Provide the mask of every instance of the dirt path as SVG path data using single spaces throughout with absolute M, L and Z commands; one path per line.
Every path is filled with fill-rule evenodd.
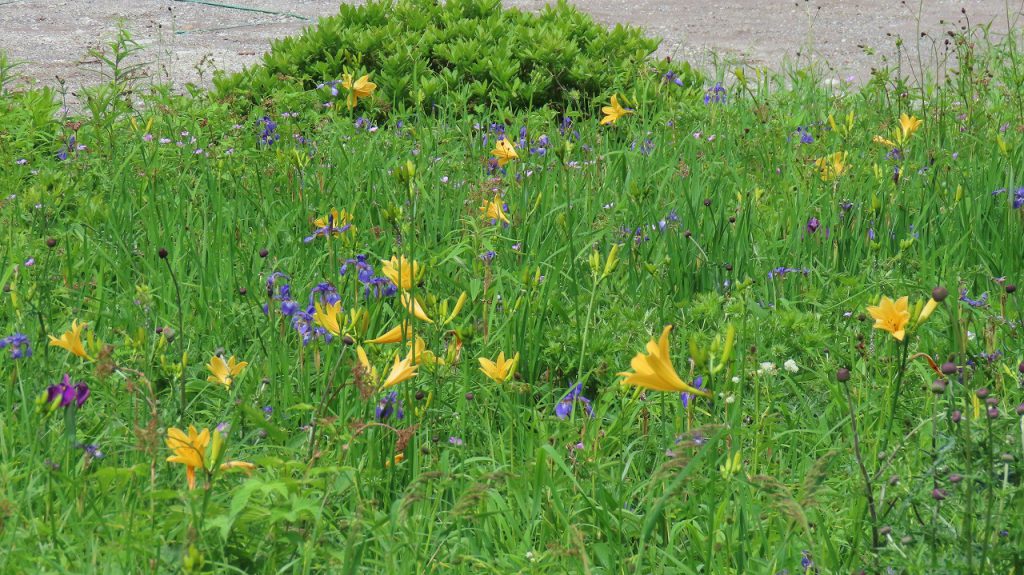
M 883 56 L 892 57 L 895 35 L 914 45 L 925 31 L 922 47 L 929 52 L 945 31 L 965 23 L 962 8 L 972 24 L 993 22 L 993 31 L 1000 33 L 1023 22 L 1024 0 L 656 0 L 574 0 L 579 7 L 607 25 L 620 22 L 643 26 L 650 34 L 664 38 L 659 55 L 689 60 L 705 69 L 714 65 L 713 55 L 776 68 L 788 61 L 806 63 L 810 57 L 830 68 L 832 77 L 862 81 Z M 119 21 L 124 21 L 136 40 L 146 48 L 141 56 L 153 81 L 172 81 L 179 87 L 188 82 L 207 83 L 213 69 L 236 70 L 256 62 L 272 39 L 296 33 L 319 17 L 336 13 L 337 0 L 208 0 L 208 4 L 187 0 L 0 0 L 0 47 L 14 60 L 25 63 L 17 69 L 25 81 L 57 86 L 60 77 L 71 92 L 100 78 L 97 63 L 86 56 L 88 49 L 113 38 Z M 505 0 L 506 6 L 536 11 L 546 0 Z

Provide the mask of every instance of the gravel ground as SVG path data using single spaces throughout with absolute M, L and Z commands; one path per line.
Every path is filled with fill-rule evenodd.
M 961 25 L 991 23 L 996 34 L 1018 26 L 1024 7 L 1024 0 L 667 0 L 575 0 L 575 4 L 605 24 L 626 23 L 644 27 L 650 34 L 664 39 L 658 55 L 688 60 L 708 70 L 721 60 L 775 68 L 790 63 L 816 62 L 825 65 L 831 77 L 862 81 L 883 58 L 893 58 L 895 37 L 903 37 L 916 61 L 916 45 L 929 52 L 945 31 Z M 338 1 L 308 0 L 209 0 L 208 4 L 190 0 L 0 0 L 0 48 L 21 65 L 18 69 L 23 82 L 56 86 L 63 82 L 73 103 L 75 89 L 101 80 L 98 61 L 88 56 L 89 49 L 112 40 L 121 21 L 145 49 L 137 59 L 146 62 L 147 75 L 155 82 L 172 81 L 179 89 L 189 82 L 208 84 L 212 69 L 237 70 L 256 63 L 272 39 L 297 33 L 320 17 L 336 13 Z M 506 6 L 530 10 L 542 9 L 546 0 L 505 0 Z

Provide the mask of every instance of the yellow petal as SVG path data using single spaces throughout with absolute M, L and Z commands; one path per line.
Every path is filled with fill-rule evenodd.
M 414 317 L 427 323 L 434 323 L 426 314 L 418 300 L 407 293 L 403 293 L 401 298 L 402 307 L 408 311 L 410 310 Z

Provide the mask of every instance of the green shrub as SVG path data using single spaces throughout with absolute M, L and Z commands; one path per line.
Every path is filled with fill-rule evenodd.
M 609 91 L 629 89 L 642 77 L 668 71 L 668 63 L 660 63 L 657 71 L 646 62 L 660 41 L 645 37 L 639 28 L 617 26 L 610 31 L 562 0 L 538 14 L 502 9 L 500 0 L 450 0 L 443 5 L 434 0 L 373 0 L 362 6 L 342 5 L 338 15 L 322 19 L 299 36 L 276 40 L 260 65 L 229 76 L 219 75 L 214 81 L 219 95 L 246 105 L 284 99 L 298 92 L 312 90 L 347 73 L 357 76 L 368 73 L 379 88 L 375 101 L 401 109 L 430 109 L 433 105 L 461 107 L 483 105 L 514 109 L 536 108 L 547 105 L 561 109 L 592 104 L 590 100 Z M 672 71 L 687 84 L 697 83 L 697 75 L 684 63 Z

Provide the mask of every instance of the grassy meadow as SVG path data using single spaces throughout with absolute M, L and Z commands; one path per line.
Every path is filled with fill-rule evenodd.
M 562 107 L 486 106 L 463 96 L 419 109 L 395 104 L 370 67 L 249 106 L 198 88 L 186 97 L 132 85 L 130 37 L 114 43 L 111 82 L 88 90 L 82 110 L 68 113 L 52 89 L 0 93 L 0 499 L 0 573 L 818 573 L 1024 573 L 1024 265 L 1024 66 L 1016 36 L 995 44 L 970 29 L 951 40 L 945 80 L 912 82 L 900 68 L 880 69 L 869 81 L 826 83 L 812 71 L 727 68 L 692 85 L 650 63 L 627 85 L 605 85 L 599 97 Z

